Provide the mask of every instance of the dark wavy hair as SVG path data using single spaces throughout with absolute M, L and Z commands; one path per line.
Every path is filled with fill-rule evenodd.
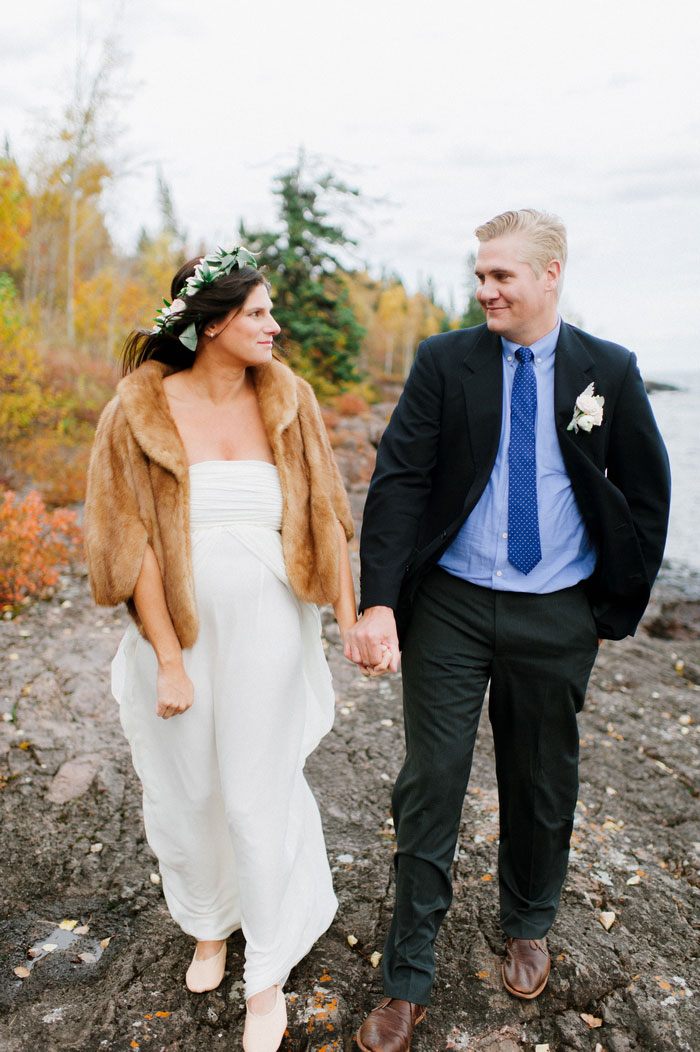
M 177 315 L 168 331 L 154 332 L 135 330 L 127 337 L 120 355 L 123 375 L 129 373 L 146 361 L 152 359 L 167 364 L 176 372 L 192 366 L 195 354 L 180 342 L 179 335 L 194 321 L 198 337 L 209 323 L 222 319 L 231 311 L 242 307 L 249 294 L 255 286 L 262 284 L 270 291 L 270 284 L 260 270 L 244 266 L 235 268 L 231 273 L 220 278 L 191 294 L 179 295 L 186 305 L 186 309 Z M 200 257 L 196 257 L 183 265 L 174 276 L 171 285 L 171 298 L 176 298 L 200 261 Z

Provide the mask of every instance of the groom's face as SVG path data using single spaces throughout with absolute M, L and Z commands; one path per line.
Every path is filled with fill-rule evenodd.
M 553 261 L 538 277 L 527 261 L 527 243 L 522 235 L 513 234 L 481 242 L 475 267 L 478 284 L 476 296 L 485 313 L 488 328 L 499 335 L 524 346 L 529 346 L 555 327 L 557 316 L 557 297 L 556 292 L 560 269 L 558 261 Z

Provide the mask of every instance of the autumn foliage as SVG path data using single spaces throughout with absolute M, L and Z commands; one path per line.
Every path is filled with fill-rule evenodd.
M 188 241 L 177 222 L 169 190 L 162 176 L 158 178 L 158 208 L 129 253 L 116 246 L 108 224 L 105 192 L 118 178 L 109 150 L 112 128 L 108 54 L 89 91 L 77 77 L 75 99 L 65 108 L 62 125 L 47 129 L 29 166 L 17 163 L 7 145 L 0 159 L 0 495 L 6 490 L 0 518 L 0 602 L 14 604 L 29 596 L 40 596 L 56 583 L 58 571 L 75 557 L 79 534 L 74 517 L 60 507 L 81 502 L 94 429 L 103 406 L 113 394 L 119 377 L 118 354 L 130 330 L 150 327 L 162 297 L 169 295 L 170 278 L 186 258 L 201 254 L 202 246 Z M 418 340 L 459 324 L 437 303 L 432 287 L 410 294 L 397 275 L 377 279 L 351 266 L 354 239 L 344 231 L 344 204 L 359 195 L 325 169 L 319 174 L 300 152 L 298 163 L 273 181 L 280 219 L 276 229 L 249 231 L 236 215 L 228 217 L 231 241 L 240 239 L 254 247 L 271 283 L 276 313 L 282 327 L 282 349 L 294 369 L 307 378 L 339 419 L 365 416 L 383 381 L 401 382 L 409 373 Z M 14 495 L 32 490 L 22 501 Z
M 81 532 L 75 512 L 63 508 L 48 512 L 39 492 L 33 490 L 20 500 L 14 492 L 8 490 L 4 493 L 0 507 L 0 604 L 9 607 L 16 606 L 28 597 L 43 598 L 58 584 L 60 571 L 71 568 L 81 556 Z

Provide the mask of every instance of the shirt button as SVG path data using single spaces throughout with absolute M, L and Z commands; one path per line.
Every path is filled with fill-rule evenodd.
M 512 362 L 513 358 L 512 356 L 508 356 L 507 359 L 508 362 Z
M 501 534 L 503 539 L 507 539 L 509 533 L 505 532 Z
M 537 363 L 541 363 L 542 359 L 539 357 L 535 359 Z
M 496 576 L 502 576 L 502 571 L 498 570 L 496 573 Z

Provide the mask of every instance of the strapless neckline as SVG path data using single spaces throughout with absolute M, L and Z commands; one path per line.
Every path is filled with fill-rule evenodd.
M 244 459 L 238 458 L 228 460 L 224 459 L 208 460 L 197 462 L 189 465 L 189 470 L 200 467 L 209 467 L 219 465 L 252 465 L 270 468 L 277 470 L 276 464 L 256 459 Z

